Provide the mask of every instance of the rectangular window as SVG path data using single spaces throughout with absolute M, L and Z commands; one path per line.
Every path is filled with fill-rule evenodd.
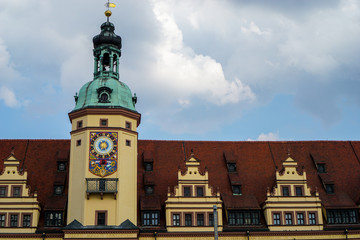
M 256 225 L 260 223 L 259 216 L 259 212 L 253 211 L 229 211 L 229 225 Z
M 300 225 L 304 225 L 304 214 L 302 213 L 297 213 L 297 224 Z
M 185 226 L 192 226 L 192 214 L 185 214 Z
M 131 129 L 131 122 L 126 121 L 125 124 L 125 128 L 127 129 Z
M 49 211 L 47 212 L 45 212 L 45 226 L 48 227 L 58 227 L 63 225 L 63 213 L 61 212 L 53 211 L 55 212 Z
M 285 213 L 285 224 L 288 225 L 292 225 L 293 223 L 292 218 L 292 214 L 290 213 Z
M 314 213 L 309 213 L 309 225 L 315 225 L 316 223 L 316 214 Z
M 100 119 L 100 126 L 108 126 L 108 119 Z
M 7 187 L 3 186 L 1 187 L 0 188 L 0 197 L 6 197 L 7 195 Z
M 10 214 L 10 227 L 18 227 L 18 214 Z
M 4 214 L 0 214 L 0 227 L 5 227 L 6 217 L 6 215 Z
M 282 195 L 285 196 L 289 196 L 289 187 L 282 187 Z
M 189 187 L 184 187 L 183 189 L 184 193 L 184 197 L 190 197 L 191 195 L 191 188 Z
M 31 225 L 31 215 L 29 214 L 24 214 L 23 217 L 22 226 L 25 227 L 30 227 Z
M 107 225 L 106 224 L 106 214 L 107 216 L 106 212 L 96 212 L 97 218 L 96 225 L 101 226 Z
M 328 224 L 351 224 L 358 223 L 358 216 L 356 210 L 350 209 L 343 209 L 341 210 L 327 210 L 327 218 Z
M 214 215 L 215 214 L 211 213 L 209 215 L 209 226 L 214 226 Z
M 173 226 L 180 226 L 180 214 L 173 214 Z
M 154 226 L 159 225 L 159 212 L 157 211 L 147 211 L 143 212 L 143 225 L 146 226 Z
M 12 196 L 15 197 L 20 197 L 21 195 L 21 187 L 17 186 L 13 186 L 12 193 L 13 193 Z
M 197 214 L 197 226 L 204 226 L 204 214 Z
M 302 187 L 295 187 L 296 195 L 297 196 L 303 196 L 303 194 Z
M 131 146 L 131 141 L 130 140 L 126 140 L 125 145 L 127 146 Z
M 81 120 L 82 121 L 77 121 L 77 129 L 84 127 L 83 126 L 83 121 Z
M 77 140 L 76 142 L 76 146 L 81 146 L 81 140 Z
M 273 224 L 276 225 L 280 225 L 281 223 L 280 217 L 280 213 L 274 213 L 273 216 Z
M 198 187 L 196 188 L 197 192 L 197 197 L 203 197 L 204 195 L 203 191 L 204 193 L 204 188 L 202 187 Z

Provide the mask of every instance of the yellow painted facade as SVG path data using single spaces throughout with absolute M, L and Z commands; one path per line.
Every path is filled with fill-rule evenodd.
M 137 134 L 136 129 L 138 124 L 137 119 L 127 116 L 123 116 L 122 111 L 107 113 L 106 111 L 101 114 L 94 114 L 86 112 L 80 116 L 69 114 L 72 124 L 70 165 L 68 217 L 67 222 L 70 223 L 75 219 L 85 226 L 92 225 L 96 225 L 96 216 L 97 212 L 106 212 L 106 225 L 119 225 L 127 219 L 134 223 L 137 221 L 137 189 L 136 185 L 137 181 Z M 117 133 L 117 160 L 118 162 L 117 171 L 102 179 L 116 179 L 117 189 L 117 193 L 87 193 L 87 179 L 102 178 L 89 171 L 90 132 L 108 132 Z M 101 126 L 101 120 L 107 120 L 106 126 Z
M 165 203 L 166 207 L 166 226 L 168 232 L 187 232 L 191 231 L 202 232 L 210 232 L 214 230 L 213 222 L 213 206 L 217 206 L 218 222 L 218 230 L 222 232 L 222 227 L 223 223 L 222 218 L 222 201 L 220 198 L 220 193 L 213 189 L 208 183 L 208 172 L 201 173 L 199 170 L 200 165 L 200 161 L 193 156 L 186 162 L 186 170 L 183 174 L 179 168 L 178 173 L 178 185 L 174 188 L 174 193 L 168 192 L 168 197 Z M 190 222 L 190 226 L 186 226 L 189 224 Z
M 1 193 L 0 200 L 0 233 L 6 233 L 10 231 L 14 233 L 34 233 L 37 227 L 41 208 L 37 199 L 37 194 L 31 191 L 27 183 L 27 171 L 20 172 L 19 169 L 20 162 L 12 153 L 8 158 L 4 160 L 4 169 L 0 176 L 0 189 Z
M 283 163 L 283 169 L 280 171 L 276 171 L 276 184 L 272 192 L 268 191 L 267 198 L 263 207 L 265 218 L 270 231 L 280 231 L 319 230 L 323 230 L 323 224 L 321 206 L 321 201 L 317 192 L 313 194 L 307 184 L 306 173 L 305 171 L 299 173 L 297 162 L 293 159 L 289 157 Z

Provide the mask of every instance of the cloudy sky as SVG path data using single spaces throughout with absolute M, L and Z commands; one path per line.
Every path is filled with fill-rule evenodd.
M 283 0 L 262 1 L 246 0 L 113 0 L 117 5 L 111 18 L 116 27 L 116 33 L 123 38 L 122 56 L 120 66 L 121 81 L 125 82 L 138 96 L 137 110 L 143 115 L 139 131 L 139 139 L 208 140 L 360 140 L 360 1 L 315 0 L 311 1 Z M 92 37 L 100 32 L 100 25 L 104 22 L 105 0 L 0 0 L 0 89 L 1 129 L 0 138 L 69 138 L 70 124 L 67 114 L 74 108 L 74 95 L 84 83 L 92 80 L 93 61 L 92 50 Z

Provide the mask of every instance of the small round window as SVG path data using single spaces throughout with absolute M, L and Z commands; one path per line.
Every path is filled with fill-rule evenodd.
M 99 102 L 103 103 L 107 103 L 111 101 L 109 101 L 109 97 L 108 93 L 104 92 L 100 94 Z

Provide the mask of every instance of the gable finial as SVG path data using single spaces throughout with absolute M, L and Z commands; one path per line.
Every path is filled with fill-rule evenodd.
M 11 150 L 11 155 L 14 155 L 15 147 L 12 147 Z
M 287 153 L 288 157 L 290 157 L 291 156 L 290 149 L 291 148 L 288 148 Z

